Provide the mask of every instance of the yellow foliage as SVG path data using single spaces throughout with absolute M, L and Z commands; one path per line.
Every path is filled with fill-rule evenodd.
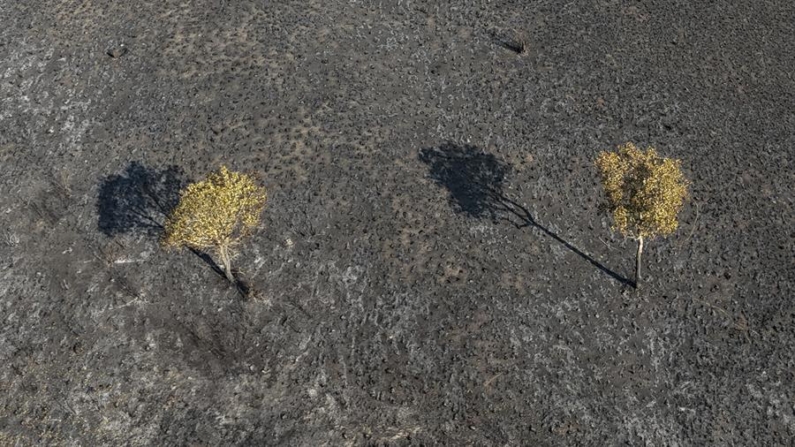
M 635 238 L 648 238 L 669 235 L 678 228 L 678 215 L 687 196 L 688 183 L 681 171 L 681 160 L 659 157 L 654 148 L 650 147 L 645 151 L 639 149 L 632 143 L 627 143 L 618 147 L 618 152 L 601 152 L 596 161 L 607 197 L 608 207 L 614 218 L 614 228 L 627 236 Z
M 191 184 L 182 192 L 179 203 L 167 220 L 165 226 L 164 245 L 171 247 L 187 246 L 192 248 L 201 249 L 216 248 L 224 253 L 230 247 L 256 227 L 267 198 L 266 189 L 256 183 L 250 175 L 230 171 L 223 165 L 219 171 L 209 174 L 205 180 Z

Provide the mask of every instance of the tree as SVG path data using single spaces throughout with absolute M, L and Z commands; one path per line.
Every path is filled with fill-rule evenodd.
M 177 248 L 185 246 L 199 250 L 213 250 L 221 260 L 226 277 L 230 282 L 235 283 L 230 264 L 231 256 L 236 245 L 257 226 L 267 198 L 266 189 L 257 184 L 252 176 L 232 171 L 223 166 L 217 171 L 209 174 L 206 179 L 189 185 L 182 191 L 179 203 L 167 219 L 165 225 L 165 234 L 162 242 L 166 247 Z
M 635 288 L 639 286 L 641 275 L 641 258 L 645 240 L 672 234 L 678 228 L 678 215 L 688 194 L 688 183 L 681 170 L 681 160 L 659 157 L 654 147 L 650 147 L 645 151 L 639 149 L 632 143 L 627 143 L 618 147 L 618 152 L 601 152 L 596 160 L 607 199 L 607 208 L 614 218 L 614 228 L 626 236 L 634 239 L 638 242 L 636 259 Z

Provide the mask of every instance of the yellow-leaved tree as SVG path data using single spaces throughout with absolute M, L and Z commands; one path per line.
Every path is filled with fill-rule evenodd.
M 230 282 L 236 283 L 230 266 L 234 248 L 244 236 L 248 235 L 258 224 L 267 199 L 266 189 L 259 185 L 251 175 L 230 171 L 223 165 L 218 171 L 209 174 L 204 180 L 188 185 L 181 193 L 180 201 L 166 221 L 163 244 L 168 247 L 177 248 L 185 246 L 200 250 L 213 250 L 221 260 L 226 277 Z
M 641 274 L 641 257 L 645 240 L 660 236 L 671 235 L 678 228 L 678 215 L 688 194 L 688 183 L 681 170 L 681 160 L 660 157 L 652 146 L 643 151 L 630 142 L 619 146 L 617 152 L 601 152 L 596 161 L 607 198 L 607 207 L 614 220 L 614 228 L 626 236 L 638 241 L 636 261 L 635 288 L 639 286 Z

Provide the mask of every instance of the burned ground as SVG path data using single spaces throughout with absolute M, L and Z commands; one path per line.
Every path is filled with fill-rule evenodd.
M 0 384 L 0 445 L 790 445 L 795 434 L 795 248 L 795 107 L 795 6 L 789 1 L 670 2 L 354 1 L 45 2 L 0 0 Z M 262 176 L 270 194 L 261 229 L 246 242 L 235 262 L 254 297 L 243 298 L 200 255 L 162 250 L 158 228 L 183 184 L 223 164 Z M 677 234 L 648 244 L 644 286 L 637 292 L 630 286 L 634 245 L 609 231 L 593 161 L 597 153 L 627 141 L 656 146 L 662 155 L 680 158 L 693 185 Z

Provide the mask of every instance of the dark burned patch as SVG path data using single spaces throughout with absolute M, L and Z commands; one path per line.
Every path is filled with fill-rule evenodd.
M 49 227 L 55 226 L 67 213 L 71 199 L 64 200 L 52 194 L 51 191 L 44 191 L 36 196 L 34 200 L 28 202 L 28 206 L 34 216 L 34 218 Z
M 130 163 L 122 173 L 108 176 L 101 183 L 97 201 L 98 227 L 106 236 L 114 236 L 129 233 L 139 233 L 153 235 L 162 231 L 164 218 L 178 204 L 180 191 L 187 183 L 184 174 L 180 168 L 173 166 L 162 169 L 149 168 L 136 161 Z
M 52 172 L 48 180 L 49 186 L 36 195 L 34 199 L 27 202 L 28 207 L 35 219 L 50 227 L 54 226 L 63 218 L 67 215 L 70 207 L 74 202 L 74 198 L 71 190 L 69 174 L 65 171 Z

